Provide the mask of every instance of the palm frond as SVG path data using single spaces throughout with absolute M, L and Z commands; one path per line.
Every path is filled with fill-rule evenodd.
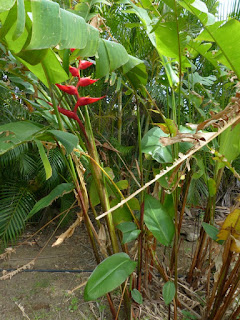
M 26 143 L 18 146 L 13 149 L 12 149 L 0 156 L 0 166 L 3 167 L 10 166 L 17 162 L 18 161 L 22 155 L 26 153 L 28 150 L 28 144 Z
M 61 182 L 62 180 L 61 176 L 62 176 L 65 169 L 65 164 L 60 151 L 56 148 L 49 151 L 48 156 L 48 158 L 52 168 L 52 174 L 51 178 L 46 181 L 46 174 L 41 160 L 40 158 L 38 162 L 39 170 L 37 177 L 38 182 L 43 185 L 44 190 L 47 192 L 49 191 Z
M 191 182 L 188 194 L 187 203 L 190 205 L 199 205 L 204 206 L 204 202 L 205 203 L 208 196 L 208 189 L 202 177 L 198 179 L 193 179 Z
M 32 194 L 24 181 L 18 181 L 18 183 L 12 182 L 13 183 L 8 183 L 2 186 L 0 192 L 0 200 L 1 198 L 0 207 L 0 238 L 6 246 L 7 241 L 15 241 L 16 239 L 21 233 L 24 230 L 26 222 L 25 219 L 30 211 L 33 207 L 35 203 L 34 195 Z

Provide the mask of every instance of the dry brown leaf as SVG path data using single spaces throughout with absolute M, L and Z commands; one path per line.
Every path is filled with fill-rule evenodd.
M 16 250 L 14 248 L 10 247 L 8 248 L 6 248 L 4 253 L 0 255 L 0 260 L 5 260 L 9 259 L 12 253 L 16 253 Z
M 102 144 L 102 147 L 109 150 L 119 153 L 119 151 L 113 147 L 111 146 L 106 142 Z
M 211 117 L 211 118 L 206 120 L 198 125 L 197 130 L 198 131 L 203 129 L 207 127 L 212 124 L 213 124 L 217 127 L 222 127 L 220 126 L 225 125 L 225 123 L 239 114 L 240 110 L 240 93 L 238 92 L 237 92 L 235 97 L 231 98 L 231 102 L 229 103 L 225 109 L 217 113 L 213 114 L 212 112 Z
M 52 244 L 52 247 L 58 246 L 63 243 L 64 240 L 71 237 L 73 235 L 76 228 L 76 227 L 80 225 L 83 219 L 82 215 L 81 217 L 78 217 L 74 223 L 63 233 L 59 236 L 58 235 L 58 239 Z
M 101 32 L 103 32 L 103 30 L 99 27 L 104 24 L 104 19 L 98 14 L 96 15 L 91 19 L 90 24 L 92 26 L 97 29 Z
M 162 137 L 161 136 L 160 141 L 163 146 L 171 145 L 175 143 L 182 142 L 189 142 L 195 144 L 207 141 L 210 138 L 216 133 L 214 132 L 200 132 L 195 134 L 189 133 L 180 133 L 178 134 L 174 137 Z
M 10 279 L 15 275 L 27 269 L 31 269 L 32 267 L 35 263 L 35 259 L 32 260 L 28 263 L 21 267 L 11 272 L 7 273 L 3 271 L 3 275 L 4 276 L 0 277 L 0 280 L 5 280 Z
M 230 250 L 234 252 L 240 253 L 240 209 L 237 208 L 232 212 L 228 215 L 223 224 L 219 233 L 218 234 L 218 239 L 221 240 L 227 240 L 230 236 L 232 240 L 233 240 L 231 244 Z
M 105 256 L 107 255 L 107 245 L 106 247 L 107 239 L 105 229 L 103 224 L 101 224 L 100 227 L 98 235 L 99 242 L 100 248 L 101 253 Z

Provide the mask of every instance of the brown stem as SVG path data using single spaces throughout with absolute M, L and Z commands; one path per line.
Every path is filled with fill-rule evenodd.
M 165 282 L 166 282 L 170 279 L 169 278 L 165 270 L 156 256 L 155 253 L 149 245 L 149 251 L 151 255 L 153 261 L 158 271 L 162 277 Z
M 112 316 L 113 320 L 115 320 L 117 315 L 117 313 L 113 304 L 112 299 L 110 293 L 108 293 L 107 296 L 108 301 L 111 313 L 112 313 Z
M 187 174 L 185 187 L 183 201 L 182 206 L 179 217 L 177 231 L 178 229 L 178 243 L 179 244 L 179 238 L 182 225 L 183 218 L 187 201 L 187 198 L 190 185 L 191 181 L 191 174 L 190 172 Z M 170 265 L 170 270 L 172 270 L 174 264 L 175 258 L 176 248 L 176 241 L 174 241 L 174 243 L 171 256 Z M 177 244 L 178 249 L 179 247 L 179 245 L 178 246 Z M 178 250 L 177 251 L 178 253 Z
M 217 295 L 216 295 L 214 304 L 210 315 L 208 319 L 210 320 L 215 319 L 215 315 L 221 306 L 224 295 L 223 294 L 223 290 L 225 283 L 232 258 L 232 252 L 230 252 L 230 245 L 231 241 L 228 242 L 230 243 L 226 243 L 226 250 L 224 250 L 223 256 L 227 257 L 225 261 L 223 261 L 223 264 L 220 272 L 220 276 L 218 280 L 218 286 Z
M 229 319 L 229 320 L 233 320 L 237 319 L 237 318 L 240 314 L 240 304 L 235 311 L 231 316 Z

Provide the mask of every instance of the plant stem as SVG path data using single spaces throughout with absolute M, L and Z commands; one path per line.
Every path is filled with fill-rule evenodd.
M 137 287 L 140 292 L 141 290 L 141 283 L 142 263 L 142 257 L 143 243 L 144 223 L 144 192 L 142 192 L 141 195 L 140 216 L 140 228 L 141 232 L 138 238 L 138 274 Z M 141 186 L 143 186 L 143 164 L 142 157 L 141 138 L 142 140 L 141 134 L 141 130 L 140 111 L 140 107 L 138 103 L 137 96 L 135 94 L 137 106 L 137 115 L 138 133 L 138 137 L 139 157 L 139 162 L 140 176 Z
M 110 208 L 109 200 L 106 188 L 103 179 L 101 170 L 99 168 L 99 159 L 95 143 L 95 140 L 92 129 L 89 115 L 88 111 L 87 106 L 84 107 L 85 115 L 85 120 L 87 139 L 88 137 L 87 146 L 88 152 L 91 158 L 93 158 L 95 161 L 90 160 L 91 170 L 95 183 L 99 196 L 100 201 L 103 209 L 104 211 L 108 211 Z M 107 215 L 106 219 L 109 233 L 112 245 L 113 251 L 115 253 L 119 252 L 118 241 L 117 243 L 117 238 L 113 221 L 112 214 L 108 215 Z

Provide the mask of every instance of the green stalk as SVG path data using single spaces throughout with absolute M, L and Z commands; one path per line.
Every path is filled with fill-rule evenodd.
M 140 292 L 141 289 L 141 280 L 142 266 L 142 262 L 143 256 L 142 258 L 143 243 L 144 223 L 144 192 L 141 192 L 140 218 L 140 228 L 141 232 L 138 238 L 138 267 L 137 265 L 138 272 L 138 276 L 137 287 Z M 141 130 L 140 107 L 138 103 L 137 96 L 137 94 L 135 94 L 137 106 L 137 118 L 138 134 L 138 138 L 139 158 L 139 162 L 140 176 L 141 186 L 143 186 L 143 163 L 142 154 L 141 141 L 142 137 Z
M 110 205 L 108 196 L 106 188 L 105 188 L 101 170 L 97 164 L 99 164 L 99 159 L 95 143 L 95 140 L 92 129 L 89 115 L 88 111 L 87 106 L 84 106 L 85 116 L 85 123 L 87 135 L 87 147 L 90 157 L 94 159 L 96 161 L 90 161 L 91 167 L 91 171 L 94 179 L 101 203 L 102 207 L 104 211 L 108 211 L 110 209 Z M 110 237 L 112 245 L 113 251 L 115 253 L 119 252 L 118 241 L 117 243 L 117 238 L 113 221 L 112 214 L 108 214 L 106 217 L 107 224 Z
M 120 90 L 118 96 L 118 142 L 121 146 L 122 129 L 122 90 Z

